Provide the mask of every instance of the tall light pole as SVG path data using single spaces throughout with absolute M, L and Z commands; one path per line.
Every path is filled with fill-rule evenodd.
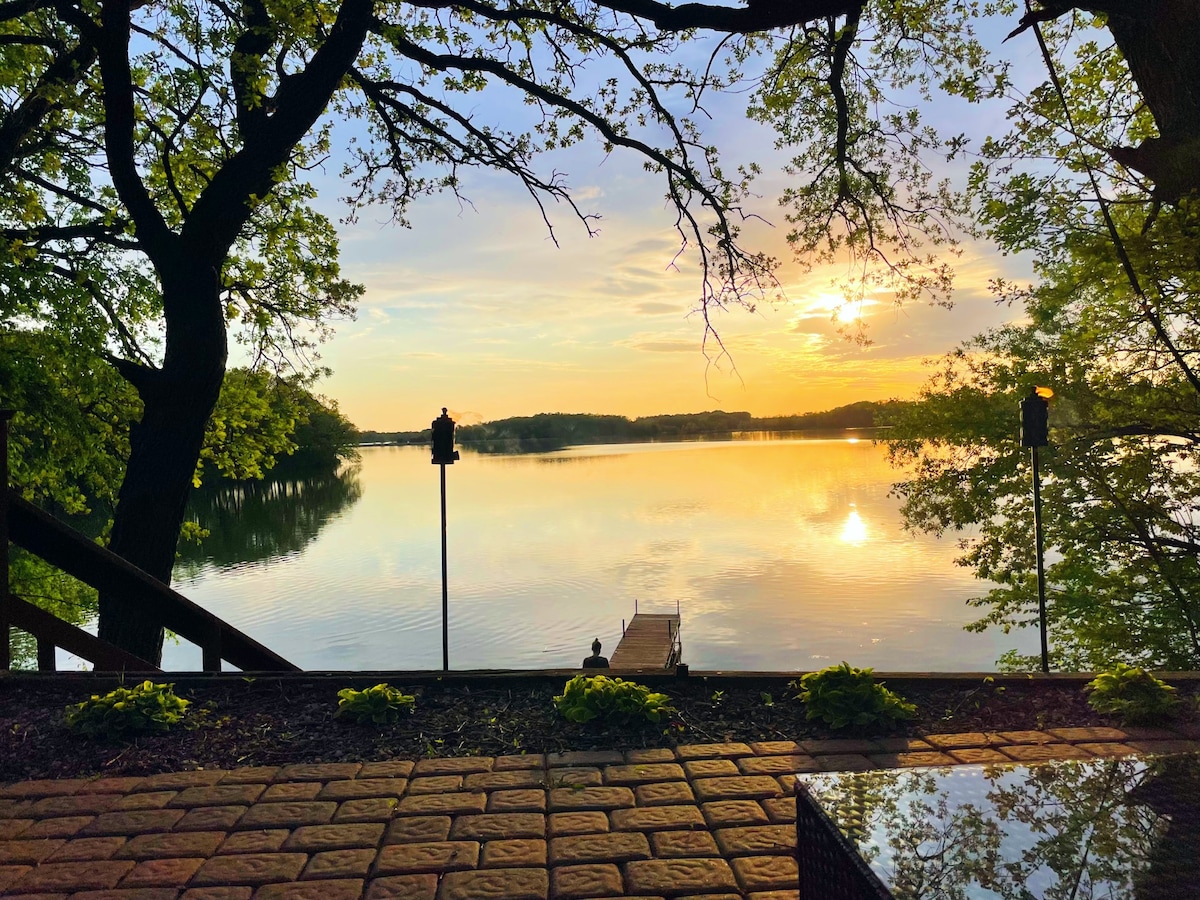
M 440 466 L 441 530 L 442 589 L 442 626 L 443 670 L 448 672 L 448 584 L 447 551 L 446 478 L 446 466 L 452 464 L 459 459 L 459 452 L 453 448 L 455 423 L 447 414 L 447 408 L 442 408 L 442 415 L 432 422 L 432 463 Z
M 1046 605 L 1043 539 L 1041 508 L 1039 460 L 1039 448 L 1048 445 L 1048 402 L 1054 392 L 1049 388 L 1035 386 L 1021 402 L 1021 446 L 1030 448 L 1032 468 L 1036 557 L 1036 570 L 1038 594 L 1042 672 L 1049 673 L 1047 609 Z

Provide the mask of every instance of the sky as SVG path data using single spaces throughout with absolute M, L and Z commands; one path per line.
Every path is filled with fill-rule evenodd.
M 774 132 L 745 118 L 743 97 L 732 97 L 718 105 L 704 135 L 721 149 L 725 166 L 755 160 L 763 167 L 755 210 L 766 221 L 746 227 L 743 244 L 781 259 L 782 298 L 749 311 L 733 309 L 713 319 L 729 355 L 718 360 L 695 308 L 700 276 L 690 256 L 671 266 L 679 246 L 661 177 L 643 171 L 640 159 L 625 151 L 606 155 L 595 140 L 540 161 L 540 172 L 562 171 L 581 207 L 600 216 L 599 233 L 591 238 L 565 207 L 549 209 L 558 245 L 551 239 L 536 207 L 512 176 L 474 172 L 463 184 L 470 206 L 444 195 L 420 200 L 410 210 L 411 229 L 395 227 L 383 213 L 362 215 L 356 224 L 340 226 L 343 276 L 366 286 L 355 321 L 340 322 L 321 356 L 334 373 L 318 386 L 360 429 L 386 431 L 424 428 L 446 406 L 461 424 L 546 412 L 584 412 L 638 416 L 722 409 L 768 417 L 827 409 L 855 401 L 913 397 L 927 378 L 927 364 L 976 333 L 1015 317 L 1015 311 L 995 305 L 986 287 L 992 277 L 1028 278 L 1029 261 L 1004 257 L 985 243 L 967 243 L 959 260 L 953 309 L 911 303 L 899 307 L 882 295 L 847 309 L 835 285 L 846 266 L 819 266 L 807 272 L 785 243 L 787 224 L 776 199 L 787 186 L 786 154 L 773 150 Z M 1003 105 L 975 107 L 943 98 L 930 110 L 933 124 L 981 136 L 1004 130 Z M 336 178 L 327 172 L 316 179 L 326 213 L 336 219 L 345 213 L 330 199 L 340 193 Z M 838 335 L 839 325 L 860 315 L 872 342 L 863 347 Z M 1018 64 L 1028 63 L 1030 47 L 1004 45 L 1004 52 Z

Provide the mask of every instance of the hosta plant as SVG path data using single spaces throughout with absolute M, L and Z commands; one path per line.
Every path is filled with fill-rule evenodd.
M 803 676 L 792 686 L 799 689 L 798 697 L 805 706 L 807 720 L 819 719 L 834 729 L 852 727 L 887 726 L 915 715 L 916 707 L 875 680 L 870 668 L 859 669 L 844 662 Z
M 183 719 L 190 702 L 177 696 L 173 690 L 173 684 L 157 684 L 147 680 L 131 688 L 122 686 L 105 695 L 94 695 L 88 700 L 67 707 L 65 716 L 66 726 L 76 733 L 91 737 L 113 738 L 145 733 L 166 731 Z
M 1088 692 L 1088 704 L 1098 712 L 1119 716 L 1126 724 L 1148 724 L 1168 718 L 1173 714 L 1178 703 L 1174 688 L 1139 667 L 1119 663 L 1113 668 L 1099 674 L 1083 689 Z
M 639 721 L 654 723 L 667 721 L 675 711 L 669 704 L 671 698 L 637 683 L 602 675 L 589 676 L 577 675 L 567 682 L 561 695 L 554 697 L 555 708 L 569 721 L 583 723 L 598 720 L 617 723 Z
M 391 725 L 398 721 L 402 713 L 411 713 L 415 706 L 415 697 L 404 693 L 385 683 L 361 690 L 350 688 L 338 691 L 339 703 L 334 717 L 343 718 L 359 724 Z

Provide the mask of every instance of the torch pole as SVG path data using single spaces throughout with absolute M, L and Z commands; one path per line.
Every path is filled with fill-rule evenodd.
M 1034 517 L 1036 556 L 1036 568 L 1040 631 L 1042 673 L 1049 673 L 1047 609 L 1046 605 L 1042 519 L 1041 510 L 1039 456 L 1039 447 L 1033 446 L 1031 451 L 1034 509 Z
M 447 524 L 446 501 L 446 464 L 440 464 L 441 526 L 442 593 L 442 632 L 443 670 L 448 672 L 448 586 L 447 553 Z

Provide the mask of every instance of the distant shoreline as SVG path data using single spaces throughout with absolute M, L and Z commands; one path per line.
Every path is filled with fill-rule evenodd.
M 757 435 L 771 435 L 766 440 L 785 440 L 791 438 L 818 438 L 862 435 L 868 439 L 890 429 L 890 424 L 858 427 L 824 428 L 777 430 L 758 429 L 647 437 L 613 436 L 597 436 L 564 444 L 554 437 L 503 438 L 456 441 L 457 446 L 486 453 L 497 452 L 548 452 L 576 447 L 627 444 L 678 443 L 737 441 L 752 442 L 759 439 L 748 436 Z M 414 446 L 426 446 L 431 439 L 418 437 L 407 441 L 361 441 L 359 447 Z M 497 444 L 511 444 L 513 449 L 500 449 Z M 527 446 L 545 443 L 543 447 Z
M 474 425 L 460 425 L 456 430 L 456 443 L 488 452 L 488 446 L 506 447 L 546 443 L 546 449 L 595 444 L 693 440 L 723 440 L 741 434 L 792 434 L 874 429 L 887 426 L 907 403 L 900 401 L 862 401 L 826 411 L 787 416 L 756 417 L 747 412 L 727 412 L 719 410 L 699 413 L 652 416 L 631 419 L 622 416 L 575 413 L 547 413 L 526 417 L 515 417 Z M 359 446 L 428 444 L 432 438 L 430 428 L 417 431 L 378 432 L 364 431 L 360 433 Z

